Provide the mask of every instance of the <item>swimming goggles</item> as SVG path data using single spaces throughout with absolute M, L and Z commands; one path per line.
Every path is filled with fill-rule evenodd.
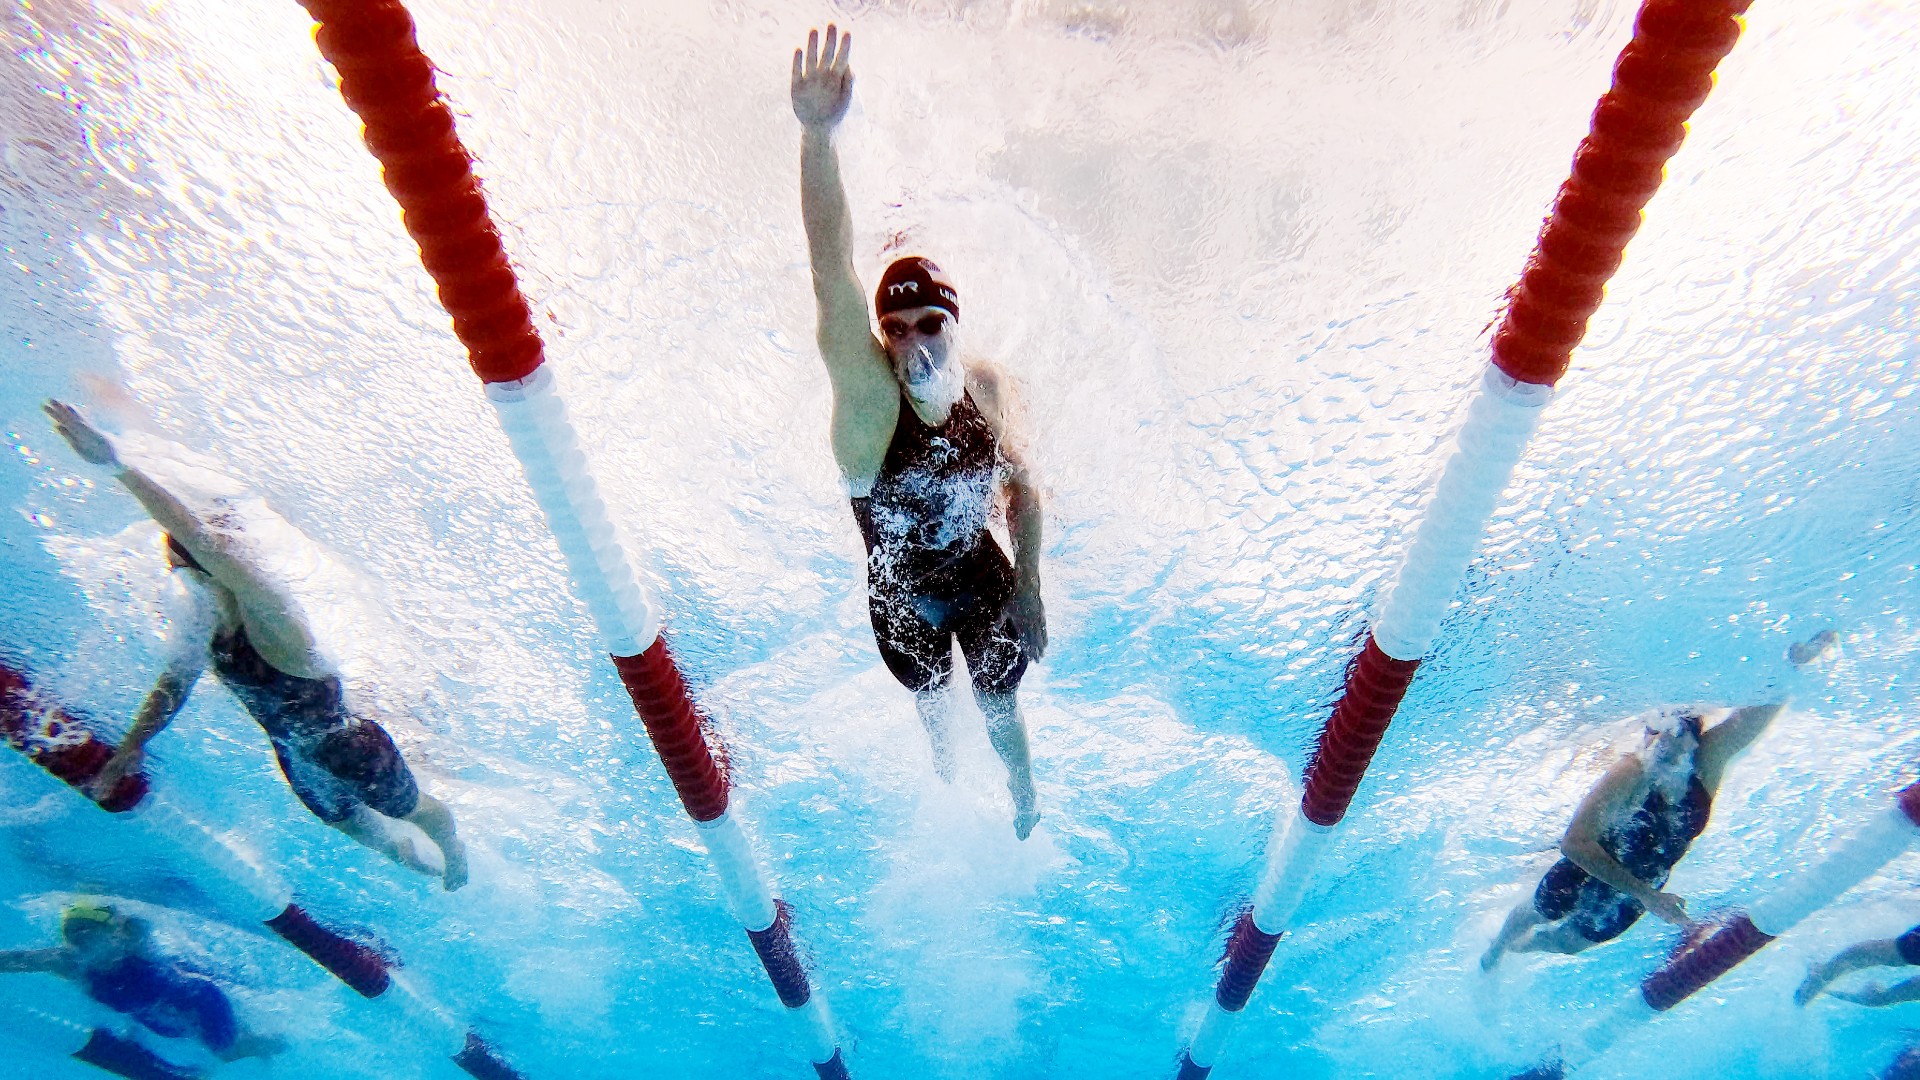
M 940 312 L 934 312 L 924 315 L 912 324 L 900 319 L 884 318 L 880 320 L 880 326 L 883 333 L 889 341 L 896 341 L 906 336 L 910 329 L 918 331 L 921 335 L 929 337 L 938 335 L 945 327 L 948 316 Z

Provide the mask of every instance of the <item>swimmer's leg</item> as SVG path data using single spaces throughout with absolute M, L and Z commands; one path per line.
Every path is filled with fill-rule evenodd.
M 1530 896 L 1510 912 L 1498 934 L 1480 960 L 1480 966 L 1483 971 L 1491 971 L 1516 941 L 1544 921 Z
M 451 810 L 442 802 L 424 792 L 419 792 L 417 808 L 403 819 L 419 827 L 441 850 L 444 864 L 443 883 L 445 891 L 453 891 L 463 886 L 468 881 L 468 869 L 464 845 L 457 835 L 455 822 Z
M 287 1041 L 280 1036 L 243 1031 L 228 1048 L 218 1052 L 218 1056 L 228 1063 L 250 1057 L 270 1057 L 283 1052 L 287 1047 Z
M 1509 947 L 1511 952 L 1544 952 L 1571 955 L 1579 953 L 1597 944 L 1580 931 L 1570 918 L 1552 926 L 1534 929 L 1523 938 Z
M 942 781 L 952 783 L 955 773 L 954 754 L 951 741 L 950 728 L 951 712 L 950 699 L 945 686 L 916 691 L 915 698 L 917 711 L 930 740 L 935 771 Z
M 986 719 L 990 740 L 1009 772 L 1009 790 L 1015 805 L 1014 829 L 1018 838 L 1025 841 L 1040 817 L 1032 775 L 1029 742 L 1025 724 L 1014 693 L 976 690 L 976 699 Z
M 388 822 L 392 820 L 363 805 L 356 805 L 346 817 L 326 823 L 364 846 L 385 856 L 398 863 L 424 875 L 431 876 L 435 874 L 435 868 L 421 857 L 412 838 L 398 833 Z

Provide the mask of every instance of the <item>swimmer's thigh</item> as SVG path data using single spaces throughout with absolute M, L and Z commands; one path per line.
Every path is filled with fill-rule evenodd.
M 980 557 L 970 562 L 966 574 L 967 591 L 953 628 L 968 666 L 970 678 L 977 693 L 1010 694 L 1016 690 L 1030 661 L 1024 646 L 1004 613 L 1017 585 L 1014 570 L 995 542 L 982 542 Z
M 1563 918 L 1573 910 L 1580 886 L 1588 877 L 1586 872 L 1566 858 L 1562 858 L 1551 867 L 1538 884 L 1533 899 L 1534 908 L 1544 920 L 1553 921 Z
M 387 732 L 372 720 L 361 720 L 329 733 L 321 742 L 314 754 L 315 761 L 340 781 L 358 802 L 387 817 L 401 819 L 411 815 L 418 806 L 420 795 L 416 779 Z
M 297 798 L 318 819 L 330 825 L 337 825 L 350 817 L 356 804 L 354 799 L 331 773 L 295 749 L 278 740 L 273 740 L 273 747 L 281 770 Z
M 869 612 L 877 647 L 887 668 L 904 687 L 917 693 L 944 687 L 951 677 L 952 665 L 950 634 L 946 631 L 935 627 L 918 613 L 910 595 L 875 590 L 869 594 Z
M 1581 906 L 1568 921 L 1585 937 L 1596 944 L 1615 939 L 1638 921 L 1646 910 L 1638 901 L 1597 881 L 1590 884 L 1598 887 L 1582 897 Z

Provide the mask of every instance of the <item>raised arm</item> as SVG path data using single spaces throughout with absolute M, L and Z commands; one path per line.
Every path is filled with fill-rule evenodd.
M 791 91 L 794 111 L 803 126 L 801 161 L 801 201 L 817 308 L 817 342 L 834 388 L 834 447 L 841 469 L 853 480 L 878 469 L 897 409 L 897 389 L 883 349 L 870 330 L 864 291 L 853 268 L 851 217 L 832 134 L 851 102 L 850 35 L 842 35 L 830 24 L 822 52 L 818 31 L 810 32 L 807 49 L 794 51 Z
M 1702 732 L 1697 761 L 1702 783 L 1710 792 L 1716 791 L 1727 767 L 1733 759 L 1761 737 L 1774 720 L 1785 710 L 1788 702 L 1784 701 L 1736 709 L 1727 718 Z
M 1637 878 L 1601 844 L 1600 837 L 1609 822 L 1616 819 L 1627 807 L 1638 788 L 1643 766 L 1638 758 L 1629 756 L 1614 764 L 1589 793 L 1577 810 L 1561 843 L 1561 851 L 1566 857 L 1595 878 L 1636 899 L 1657 917 L 1675 925 L 1686 925 L 1683 899 L 1658 890 Z
M 51 399 L 42 406 L 56 428 L 78 455 L 90 463 L 107 467 L 161 528 L 188 550 L 213 578 L 241 595 L 269 595 L 277 586 L 253 561 L 236 552 L 227 536 L 203 520 L 199 513 L 142 470 L 122 460 L 112 441 L 71 405 Z

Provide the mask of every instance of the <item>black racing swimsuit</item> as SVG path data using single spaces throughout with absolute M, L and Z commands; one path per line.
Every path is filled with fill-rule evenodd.
M 216 632 L 209 646 L 213 670 L 270 738 L 281 769 L 298 798 L 317 817 L 332 824 L 347 819 L 359 804 L 390 817 L 404 818 L 417 808 L 419 793 L 416 781 L 387 732 L 373 721 L 355 716 L 346 706 L 342 685 L 336 676 L 314 679 L 291 675 L 273 666 L 254 648 L 242 625 Z M 185 549 L 169 538 L 169 545 L 185 568 L 204 572 Z
M 417 808 L 419 795 L 416 781 L 389 735 L 375 722 L 354 716 L 346 707 L 339 678 L 308 679 L 288 674 L 270 665 L 253 647 L 242 627 L 216 634 L 211 646 L 214 670 L 271 739 L 279 765 L 295 793 L 314 815 L 330 823 L 346 820 L 360 803 L 388 817 L 405 818 Z
M 1642 805 L 1622 823 L 1603 832 L 1600 845 L 1637 879 L 1658 890 L 1708 823 L 1712 799 L 1696 772 L 1690 779 L 1684 797 L 1675 805 L 1655 786 Z M 1535 892 L 1535 909 L 1549 921 L 1570 917 L 1580 934 L 1597 943 L 1619 936 L 1646 911 L 1640 902 L 1593 877 L 1571 860 L 1563 858 L 1548 871 Z
M 952 675 L 951 640 L 958 638 L 974 687 L 985 693 L 1012 693 L 1022 678 L 1029 658 L 1002 613 L 1015 588 L 1014 570 L 988 530 L 1002 460 L 995 435 L 968 394 L 963 394 L 944 423 L 934 428 L 921 421 L 903 394 L 896 428 L 869 496 L 851 499 L 867 550 L 870 618 L 882 657 L 894 677 L 915 692 L 942 688 Z

